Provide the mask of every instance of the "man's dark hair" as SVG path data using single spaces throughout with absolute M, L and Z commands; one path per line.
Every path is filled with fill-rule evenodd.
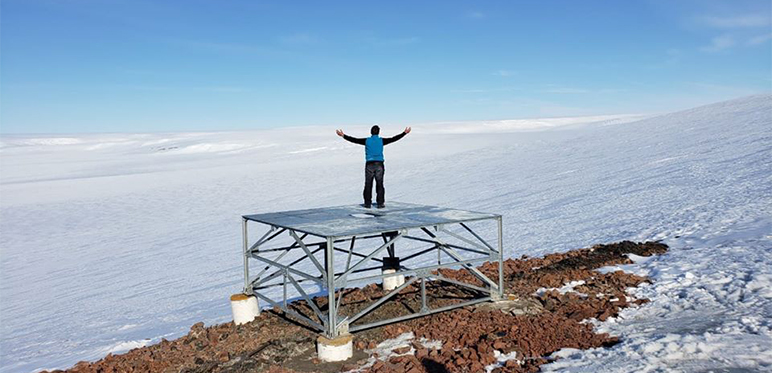
M 371 135 L 378 135 L 380 131 L 380 129 L 378 125 L 375 125 L 371 127 Z

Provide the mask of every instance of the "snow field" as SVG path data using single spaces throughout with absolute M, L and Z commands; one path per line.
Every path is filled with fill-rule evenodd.
M 508 256 L 539 255 L 625 239 L 641 240 L 660 239 L 672 247 L 668 254 L 624 268 L 653 277 L 653 284 L 632 290 L 633 294 L 653 300 L 597 327 L 621 336 L 622 344 L 610 349 L 559 352 L 564 358 L 543 368 L 573 371 L 691 371 L 770 370 L 772 247 L 772 95 L 760 95 L 635 121 L 619 118 L 565 120 L 562 126 L 480 125 L 469 123 L 417 126 L 407 138 L 386 148 L 386 199 L 501 213 L 504 217 L 504 241 Z M 228 296 L 241 289 L 240 214 L 357 203 L 361 197 L 363 148 L 339 140 L 331 128 L 294 128 L 253 132 L 125 135 L 3 136 L 0 151 L 0 372 L 27 372 L 42 368 L 66 368 L 78 361 L 182 335 L 196 322 L 217 323 L 230 321 Z M 352 135 L 365 136 L 368 127 L 344 129 Z M 386 137 L 401 130 L 398 126 L 383 126 Z

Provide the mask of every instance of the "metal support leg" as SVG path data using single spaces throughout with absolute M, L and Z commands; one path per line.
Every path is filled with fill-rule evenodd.
M 283 303 L 285 310 L 287 307 L 287 295 L 288 271 L 285 269 L 283 272 Z
M 333 261 L 334 257 L 333 243 L 334 239 L 332 238 L 327 238 L 327 242 L 325 250 L 325 256 L 326 274 L 328 298 L 328 321 L 326 326 L 327 332 L 327 337 L 334 338 L 338 336 L 337 321 L 336 323 L 337 314 L 335 298 L 335 281 Z
M 249 264 L 248 247 L 247 224 L 248 220 L 242 217 L 242 224 L 243 246 L 243 254 L 244 276 L 244 288 L 243 292 L 246 294 L 252 294 L 252 290 L 251 283 L 249 277 Z
M 385 243 L 391 240 L 398 235 L 398 232 L 387 232 L 382 234 L 383 239 L 384 243 Z M 389 257 L 393 258 L 394 256 L 395 258 L 395 245 L 392 243 L 387 249 Z
M 503 294 L 504 284 L 503 251 L 503 241 L 502 218 L 500 215 L 497 220 L 498 230 L 498 243 L 499 265 L 499 272 L 498 291 L 499 299 L 503 299 L 504 293 Z
M 426 281 L 426 277 L 422 275 L 421 282 L 421 296 L 422 306 L 420 312 L 423 313 L 428 312 L 429 310 L 427 306 L 426 293 L 426 287 L 425 285 Z

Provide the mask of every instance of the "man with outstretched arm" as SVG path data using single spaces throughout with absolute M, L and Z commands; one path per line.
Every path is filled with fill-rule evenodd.
M 384 165 L 383 147 L 391 143 L 398 141 L 412 130 L 409 126 L 401 133 L 395 136 L 388 138 L 381 138 L 379 135 L 380 130 L 379 126 L 375 125 L 371 129 L 371 136 L 367 138 L 357 138 L 344 134 L 341 129 L 336 130 L 337 135 L 342 137 L 346 140 L 353 143 L 365 146 L 366 163 L 365 172 L 365 183 L 363 195 L 364 199 L 363 207 L 371 208 L 372 202 L 372 193 L 373 179 L 375 179 L 377 196 L 376 200 L 378 208 L 385 208 L 385 191 L 383 183 L 383 179 L 385 170 Z

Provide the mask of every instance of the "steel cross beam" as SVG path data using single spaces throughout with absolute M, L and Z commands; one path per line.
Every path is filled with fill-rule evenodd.
M 331 338 L 347 332 L 352 332 L 492 300 L 501 299 L 503 295 L 503 237 L 501 216 L 495 216 L 497 237 L 487 240 L 464 222 L 436 224 L 348 236 L 322 236 L 311 234 L 288 227 L 282 227 L 243 218 L 244 293 L 253 294 L 271 306 L 281 309 L 285 315 L 299 321 Z M 381 280 L 394 276 L 406 276 L 404 284 L 358 308 L 344 302 L 344 293 L 353 284 Z M 427 284 L 451 284 L 473 298 L 458 298 L 456 304 L 432 304 L 427 293 Z M 420 302 L 415 311 L 411 308 L 399 316 L 381 320 L 367 315 L 395 298 Z M 390 257 L 398 254 L 396 244 L 401 241 L 414 248 L 401 258 L 400 268 L 393 273 L 380 272 L 384 261 L 379 256 L 387 250 Z M 483 283 L 469 283 L 441 274 L 439 269 L 463 269 Z M 492 280 L 474 266 L 487 261 L 498 262 L 498 281 Z M 268 226 L 268 230 L 252 244 L 249 239 L 248 225 L 250 221 Z M 259 271 L 255 277 L 250 277 L 250 262 L 260 263 Z M 287 231 L 290 243 L 277 244 L 278 236 Z M 302 284 L 315 283 L 321 291 L 309 292 Z M 303 301 L 307 308 L 293 306 L 295 300 Z M 277 293 L 270 291 L 280 287 L 281 300 L 275 300 Z M 306 271 L 310 263 L 318 273 L 311 274 Z M 297 295 L 290 299 L 287 292 L 292 288 Z M 335 247 L 336 243 L 348 243 L 347 248 Z M 315 242 L 306 239 L 309 235 L 317 238 Z M 336 262 L 335 252 L 343 256 Z M 326 308 L 319 300 L 326 298 Z M 427 234 L 421 237 L 410 232 Z M 323 258 L 315 256 L 323 251 Z M 365 246 L 372 248 L 363 252 Z M 428 266 L 435 259 L 437 263 Z

